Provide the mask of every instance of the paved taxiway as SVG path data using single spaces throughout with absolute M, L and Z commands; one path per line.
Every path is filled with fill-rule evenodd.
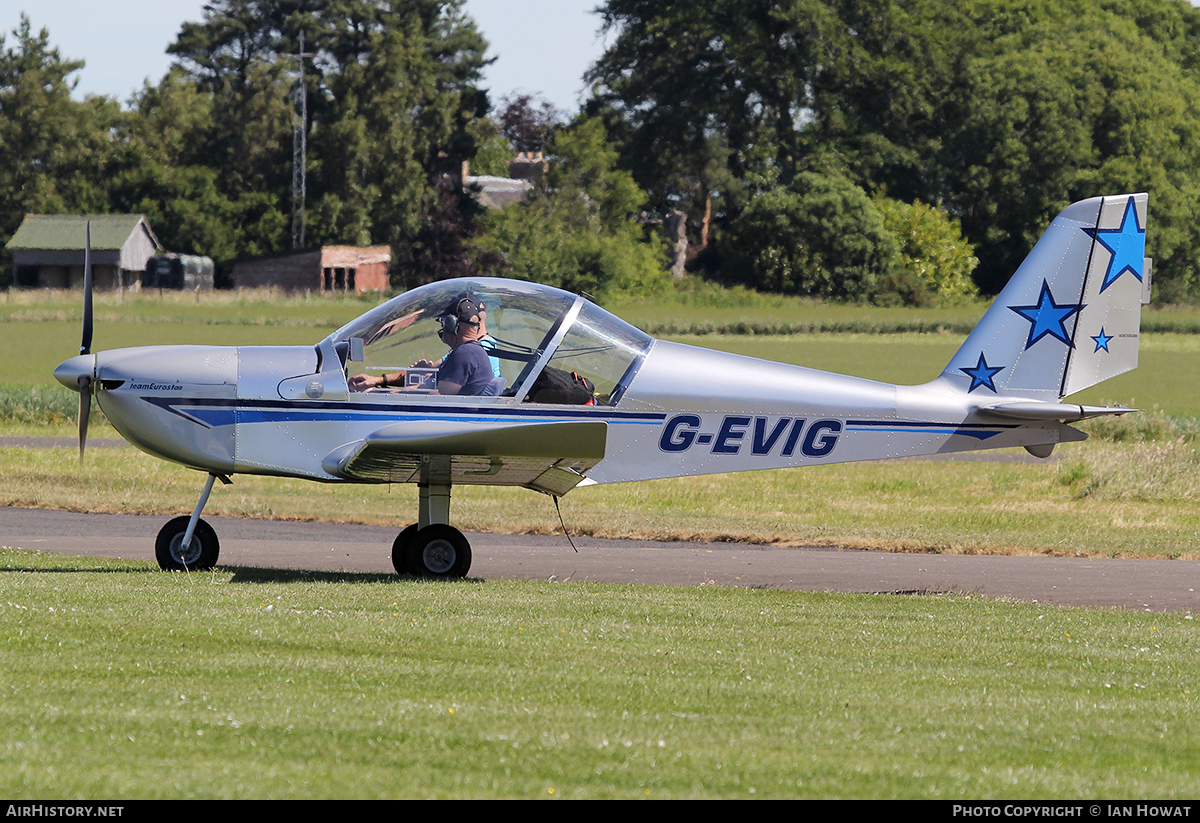
M 1019 557 L 988 557 L 846 551 L 817 547 L 782 548 L 732 544 L 711 544 L 575 538 L 576 553 L 564 537 L 468 533 L 474 552 L 471 578 L 689 585 L 706 584 L 816 591 L 900 593 L 922 591 L 951 591 L 1059 605 L 1106 606 L 1155 611 L 1200 612 L 1200 561 Z M 208 518 L 221 540 L 221 565 L 366 573 L 393 573 L 389 551 L 398 529 L 371 526 Z M 156 516 L 85 514 L 0 507 L 0 546 L 77 555 L 152 560 L 155 535 L 167 518 Z

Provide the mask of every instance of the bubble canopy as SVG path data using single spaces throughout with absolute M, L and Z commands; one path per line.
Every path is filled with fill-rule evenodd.
M 506 383 L 502 398 L 525 399 L 538 374 L 548 367 L 576 373 L 593 381 L 598 404 L 616 405 L 652 345 L 653 338 L 580 296 L 541 284 L 495 278 L 465 278 L 441 281 L 411 290 L 375 308 L 337 330 L 327 339 L 338 351 L 352 351 L 362 340 L 362 372 L 376 374 L 406 369 L 421 360 L 437 362 L 449 351 L 438 337 L 438 318 L 452 311 L 460 298 L 468 294 L 482 304 L 488 341 L 484 344 Z

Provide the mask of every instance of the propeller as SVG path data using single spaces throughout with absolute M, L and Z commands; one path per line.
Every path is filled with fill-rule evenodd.
M 90 354 L 93 332 L 93 314 L 92 295 L 93 287 L 90 254 L 90 220 L 85 226 L 84 289 L 84 303 L 80 355 Z M 83 462 L 90 412 L 93 379 L 90 375 L 80 375 L 78 379 L 79 395 L 78 430 L 80 464 Z

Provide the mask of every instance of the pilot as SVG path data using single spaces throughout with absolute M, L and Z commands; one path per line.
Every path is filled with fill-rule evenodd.
M 477 301 L 479 312 L 480 336 L 479 341 L 481 345 L 488 353 L 494 377 L 499 379 L 502 375 L 500 360 L 494 353 L 499 343 L 488 331 L 487 326 L 486 305 Z M 467 297 L 475 301 L 475 296 L 469 292 L 462 292 L 455 298 L 451 302 L 440 317 L 449 315 L 454 313 L 459 302 Z M 430 368 L 440 368 L 445 358 L 440 358 L 435 361 L 421 360 L 413 365 L 417 367 Z
M 494 378 L 492 362 L 480 342 L 485 333 L 483 322 L 484 306 L 472 294 L 462 293 L 436 318 L 439 323 L 439 338 L 452 349 L 442 360 L 438 369 L 437 393 L 445 395 L 482 395 Z M 362 391 L 373 388 L 403 387 L 406 373 L 402 371 L 375 376 L 363 374 L 351 378 L 350 385 L 351 391 Z M 433 365 L 422 360 L 417 366 Z

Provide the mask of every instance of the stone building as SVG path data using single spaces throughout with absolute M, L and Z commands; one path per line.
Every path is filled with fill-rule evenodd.
M 289 251 L 234 261 L 232 269 L 233 282 L 236 288 L 275 287 L 287 291 L 344 291 L 358 293 L 384 290 L 389 286 L 388 269 L 390 262 L 390 250 L 388 246 L 357 247 L 353 246 L 325 246 L 321 247 Z

